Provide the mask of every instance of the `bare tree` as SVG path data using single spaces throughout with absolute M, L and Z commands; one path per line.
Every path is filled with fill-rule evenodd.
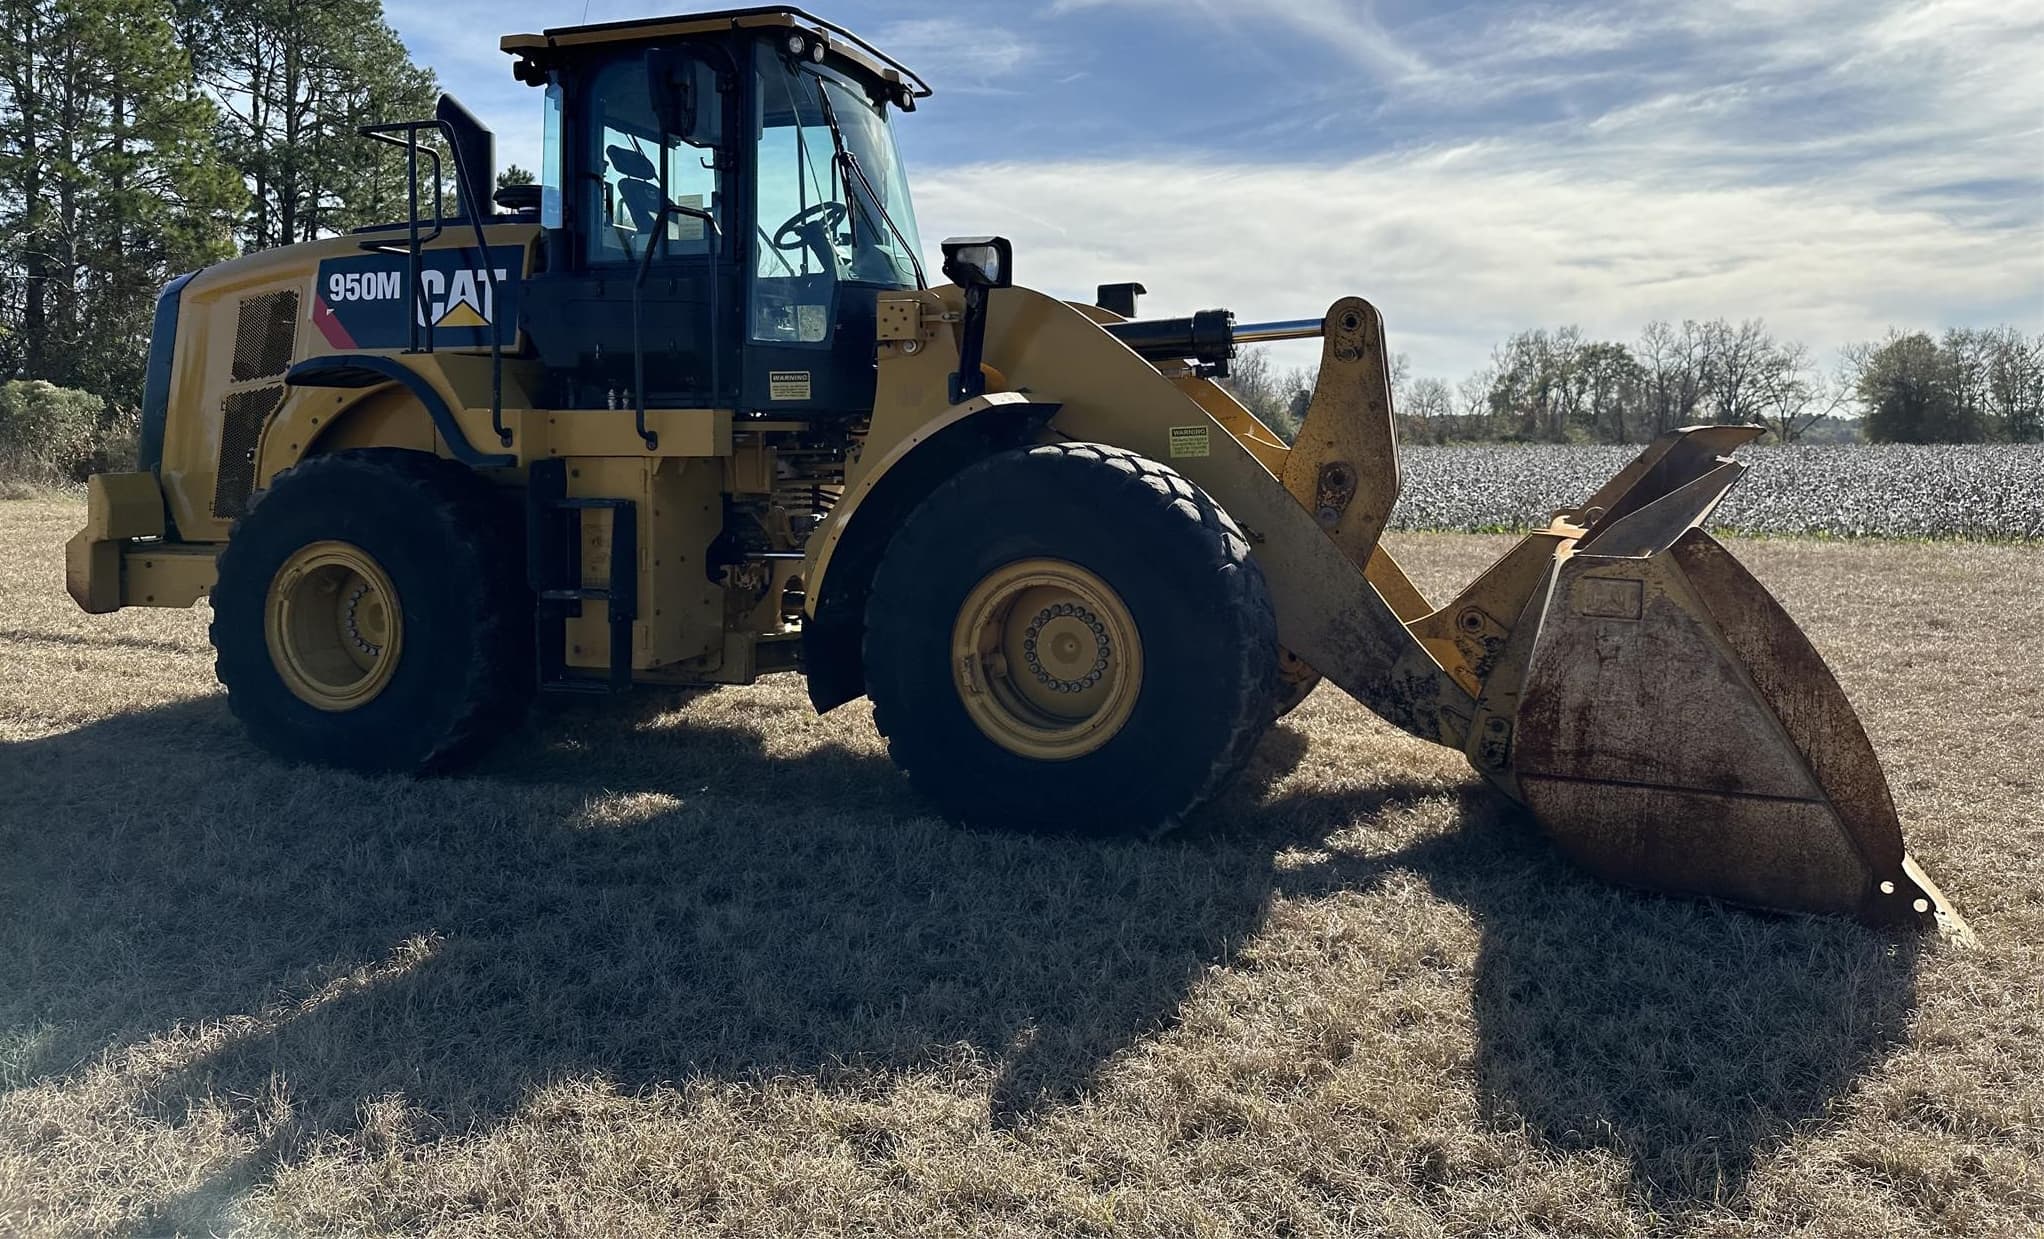
M 1694 321 L 1685 321 L 1679 330 L 1659 319 L 1648 324 L 1633 352 L 1641 364 L 1646 435 L 1653 437 L 1694 421 L 1697 408 L 1704 395 L 1707 375 L 1706 350 L 1702 331 Z
M 1496 373 L 1493 366 L 1485 365 L 1474 371 L 1458 385 L 1456 407 L 1464 437 L 1479 439 L 1489 438 L 1492 434 L 1491 412 L 1489 394 L 1496 381 Z
M 1754 382 L 1753 415 L 1782 443 L 1795 442 L 1816 423 L 1840 410 L 1849 393 L 1849 384 L 1829 378 L 1814 364 L 1808 347 L 1800 342 L 1775 343 L 1760 360 Z
M 1438 378 L 1428 377 L 1412 381 L 1402 402 L 1398 405 L 1401 420 L 1409 436 L 1418 441 L 1441 442 L 1449 438 L 1455 410 L 1454 392 L 1447 382 Z
M 1702 325 L 1708 395 L 1719 423 L 1752 423 L 1758 416 L 1769 358 L 1777 346 L 1761 319 L 1749 319 L 1736 326 L 1718 318 Z

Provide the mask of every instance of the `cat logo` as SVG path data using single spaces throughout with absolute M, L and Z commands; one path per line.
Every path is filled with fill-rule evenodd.
M 430 320 L 436 328 L 485 328 L 494 321 L 494 288 L 509 281 L 509 269 L 497 268 L 489 272 L 463 267 L 446 273 L 429 269 L 421 273 L 428 304 L 423 321 Z

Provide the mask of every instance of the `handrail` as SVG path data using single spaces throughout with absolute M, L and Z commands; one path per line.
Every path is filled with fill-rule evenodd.
M 418 167 L 420 132 L 430 129 L 440 132 L 452 157 L 458 187 L 476 188 L 451 124 L 438 118 L 431 120 L 381 123 L 362 127 L 359 131 L 365 137 L 407 150 L 408 200 L 407 251 L 414 301 L 410 325 L 411 353 L 433 352 L 433 325 L 426 309 L 421 248 L 442 235 L 444 210 L 442 166 L 438 151 L 425 147 L 425 154 L 432 160 L 435 215 L 432 233 L 420 237 Z M 492 381 L 491 424 L 501 446 L 510 447 L 514 436 L 502 420 L 502 350 L 499 287 L 490 259 L 482 212 L 489 202 L 486 196 L 482 202 L 469 201 L 477 196 L 469 191 L 461 204 L 470 223 L 481 259 L 483 279 L 489 290 L 490 320 L 488 327 Z M 388 243 L 364 241 L 362 247 L 381 252 L 394 252 Z M 425 324 L 425 348 L 419 348 L 421 322 Z
M 408 196 L 407 243 L 403 251 L 408 257 L 408 271 L 413 299 L 412 314 L 408 323 L 409 352 L 432 351 L 430 322 L 425 349 L 420 348 L 420 324 L 427 319 L 420 252 L 425 244 L 437 239 L 444 231 L 444 214 L 442 165 L 438 151 L 426 147 L 424 154 L 432 161 L 434 214 L 433 232 L 422 238 L 419 234 L 419 201 L 418 162 L 420 151 L 416 138 L 417 122 L 365 126 L 360 131 L 363 136 L 405 149 L 407 157 Z M 379 241 L 361 241 L 361 248 L 375 252 L 392 253 L 400 252 L 393 243 Z M 395 136 L 399 130 L 407 134 L 405 141 Z

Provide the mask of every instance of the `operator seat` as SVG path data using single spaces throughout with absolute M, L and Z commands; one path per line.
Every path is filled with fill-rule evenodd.
M 658 171 L 649 157 L 636 149 L 613 144 L 605 150 L 608 162 L 624 179 L 619 182 L 617 192 L 631 218 L 634 232 L 649 236 L 655 227 L 663 204 L 657 181 Z

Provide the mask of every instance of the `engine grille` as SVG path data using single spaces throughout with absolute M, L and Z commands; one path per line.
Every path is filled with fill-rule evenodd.
M 237 331 L 232 364 L 232 381 L 239 383 L 281 375 L 288 369 L 293 356 L 298 313 L 298 294 L 294 289 L 247 297 L 239 303 Z
M 266 421 L 281 407 L 287 389 L 280 384 L 231 393 L 224 398 L 219 460 L 213 504 L 213 515 L 222 518 L 239 517 L 246 509 L 256 473 L 256 454 Z

